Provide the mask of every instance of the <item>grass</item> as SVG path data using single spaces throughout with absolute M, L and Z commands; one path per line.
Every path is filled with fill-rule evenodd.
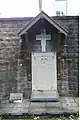
M 11 118 L 7 119 L 9 118 L 5 119 L 4 118 L 1 120 L 79 120 L 79 113 L 78 113 L 74 115 L 73 114 L 71 115 L 63 116 L 65 115 L 57 116 L 36 116 L 28 118 L 22 118 L 16 119 L 17 118 L 12 119 L 14 118 L 10 119 Z

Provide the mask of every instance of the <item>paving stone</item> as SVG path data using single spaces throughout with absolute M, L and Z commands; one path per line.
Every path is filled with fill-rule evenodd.
M 51 108 L 46 108 L 46 114 L 63 114 L 65 112 L 60 108 L 53 108 L 55 109 Z
M 79 98 L 74 97 L 74 99 L 77 104 L 78 106 L 79 104 Z
M 64 99 L 68 102 L 72 103 L 73 102 L 74 103 L 75 102 L 73 98 L 71 97 L 67 97 Z
M 46 109 L 44 108 L 30 108 L 28 113 L 33 115 L 37 114 L 35 115 L 40 114 L 45 114 L 46 113 Z
M 22 111 L 22 113 L 28 113 L 28 109 L 30 108 L 24 108 Z
M 11 113 L 12 108 L 2 108 L 0 113 Z
M 9 100 L 2 100 L 1 103 L 5 103 L 3 104 L 8 103 L 9 103 Z
M 63 108 L 65 106 L 69 106 L 72 107 L 70 106 L 77 107 L 79 106 L 75 103 L 76 102 L 72 103 L 64 102 L 66 103 L 62 103 Z
M 73 98 L 71 97 L 61 97 L 59 98 L 60 102 L 71 102 L 69 103 L 74 102 L 75 102 Z
M 30 105 L 31 109 L 32 108 L 42 107 L 40 108 L 45 107 L 45 102 L 31 102 Z
M 23 112 L 23 108 L 16 108 L 18 109 L 15 108 L 13 109 L 12 109 L 11 113 L 18 114 Z
M 27 106 L 24 107 L 24 104 L 26 103 L 16 103 L 11 112 L 12 113 L 19 114 L 24 113 L 28 113 L 28 103 Z
M 64 110 L 77 111 L 79 110 L 79 108 L 77 104 L 75 103 L 62 103 L 62 107 Z
M 70 107 L 63 108 L 64 112 L 70 113 L 79 112 L 79 107 L 72 107 L 68 106 Z
M 4 103 L 0 104 L 0 108 L 5 108 L 3 107 L 8 108 L 12 108 L 14 105 L 14 103 L 7 103 L 3 104 Z
M 23 108 L 28 108 L 30 104 L 30 102 L 26 101 L 28 102 L 24 102 L 23 104 Z
M 62 106 L 60 102 L 47 102 L 46 104 L 46 108 L 62 108 Z

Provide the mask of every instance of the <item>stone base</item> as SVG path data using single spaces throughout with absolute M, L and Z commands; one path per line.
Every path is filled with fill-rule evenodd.
M 59 95 L 57 91 L 50 91 L 44 90 L 46 91 L 39 90 L 41 91 L 32 91 L 31 98 L 30 100 L 33 101 L 58 101 Z

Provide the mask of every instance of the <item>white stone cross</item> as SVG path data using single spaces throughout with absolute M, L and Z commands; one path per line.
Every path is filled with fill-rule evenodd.
M 51 35 L 46 35 L 46 29 L 42 29 L 41 31 L 41 35 L 36 35 L 36 40 L 41 40 L 42 52 L 46 52 L 46 40 L 51 40 Z

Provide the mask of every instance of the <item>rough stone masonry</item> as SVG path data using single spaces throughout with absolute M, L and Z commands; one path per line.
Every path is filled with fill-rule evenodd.
M 9 99 L 9 97 L 10 93 L 15 92 L 22 92 L 24 96 L 24 98 L 30 98 L 31 88 L 31 79 L 27 78 L 30 77 L 27 73 L 27 68 L 26 55 L 26 51 L 25 49 L 21 49 L 22 41 L 22 39 L 18 36 L 18 32 L 26 25 L 32 20 L 32 17 L 28 17 L 24 18 L 0 18 L 0 100 Z M 68 35 L 65 40 L 63 46 L 62 44 L 61 61 L 60 59 L 61 65 L 60 63 L 61 69 L 60 76 L 60 80 L 58 80 L 58 90 L 60 95 L 67 95 L 65 96 L 72 95 L 78 95 L 79 89 L 79 17 L 77 16 L 57 16 L 51 18 L 54 19 L 58 22 L 65 28 L 68 30 Z M 23 58 L 21 57 L 21 53 L 23 52 L 25 57 Z M 64 71 L 62 71 L 62 69 L 64 66 Z M 67 89 L 66 86 L 69 86 Z

